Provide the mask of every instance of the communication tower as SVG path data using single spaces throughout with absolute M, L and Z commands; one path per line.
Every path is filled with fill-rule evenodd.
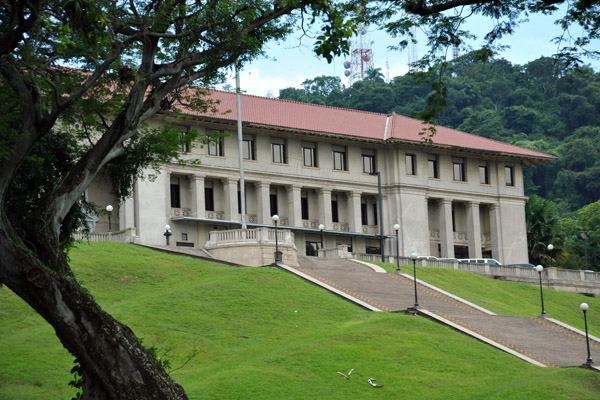
M 364 79 L 366 72 L 374 67 L 373 58 L 373 51 L 370 47 L 373 43 L 367 36 L 367 26 L 364 24 L 359 24 L 359 36 L 353 43 L 351 53 L 351 61 L 344 61 L 344 69 L 345 67 L 344 75 L 349 77 L 350 84 Z

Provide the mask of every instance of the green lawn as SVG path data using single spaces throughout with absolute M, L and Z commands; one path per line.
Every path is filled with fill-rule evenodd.
M 407 315 L 369 312 L 284 271 L 270 268 L 243 268 L 226 266 L 161 253 L 135 246 L 110 243 L 83 244 L 71 252 L 72 265 L 79 278 L 106 310 L 133 329 L 147 346 L 157 346 L 175 369 L 196 349 L 198 354 L 185 366 L 172 372 L 172 376 L 183 385 L 191 399 L 522 399 L 598 399 L 600 395 L 600 374 L 577 368 L 539 368 L 426 319 Z M 63 349 L 50 328 L 6 287 L 0 289 L 0 399 L 70 399 L 74 392 L 67 386 L 73 358 Z M 512 303 L 517 292 L 528 292 L 528 288 L 449 270 L 423 268 L 422 279 L 428 272 L 447 283 L 454 282 L 468 293 L 471 286 L 495 299 L 488 307 L 505 302 Z M 354 368 L 349 381 L 344 380 L 336 371 L 346 372 Z M 366 381 L 374 377 L 383 388 L 372 388 Z M 531 313 L 535 315 L 535 290 L 531 291 Z M 587 298 L 592 310 L 600 305 Z M 506 289 L 498 288 L 499 283 L 508 285 Z

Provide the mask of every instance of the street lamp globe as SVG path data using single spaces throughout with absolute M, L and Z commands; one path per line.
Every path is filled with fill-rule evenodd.
M 279 221 L 280 217 L 276 214 L 272 216 L 272 218 L 273 222 L 277 223 Z
M 418 258 L 418 254 L 415 252 L 414 252 L 410 254 L 411 259 L 416 260 Z
M 580 305 L 580 309 L 583 311 L 587 311 L 589 308 L 588 304 L 586 303 L 581 303 Z
M 393 227 L 393 229 L 397 232 L 398 230 L 399 232 L 400 226 L 399 224 L 395 224 Z
M 551 251 L 554 249 L 554 246 L 551 244 L 548 244 L 547 248 L 550 252 Z
M 106 207 L 106 211 L 110 213 L 111 212 L 112 212 L 114 208 L 113 207 L 112 205 L 107 205 Z
M 542 265 L 537 265 L 535 268 L 535 270 L 539 273 L 541 273 L 543 270 L 544 269 Z
M 170 225 L 166 224 L 165 227 L 165 231 L 169 231 L 171 229 Z
M 318 228 L 320 229 L 318 230 L 322 230 L 320 231 L 324 230 L 325 227 L 324 224 L 319 224 Z

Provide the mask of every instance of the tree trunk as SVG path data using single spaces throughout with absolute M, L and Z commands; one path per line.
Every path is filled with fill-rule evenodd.
M 146 351 L 131 330 L 103 311 L 73 277 L 63 255 L 57 247 L 40 249 L 37 242 L 35 255 L 14 233 L 4 214 L 0 220 L 0 280 L 24 300 L 52 325 L 65 348 L 79 360 L 82 368 L 84 398 L 97 400 L 120 399 L 188 399 L 183 388 L 166 373 L 153 355 Z M 61 265 L 47 265 L 50 259 Z M 36 254 L 40 254 L 46 265 L 40 259 Z

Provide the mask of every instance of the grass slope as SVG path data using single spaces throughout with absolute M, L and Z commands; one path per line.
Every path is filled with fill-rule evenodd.
M 597 399 L 600 395 L 600 374 L 580 369 L 539 368 L 426 319 L 407 315 L 369 312 L 281 270 L 266 268 L 237 268 L 165 254 L 134 246 L 111 243 L 80 244 L 71 254 L 72 264 L 78 276 L 103 308 L 133 329 L 146 345 L 160 348 L 159 354 L 169 360 L 174 369 L 180 366 L 195 349 L 198 353 L 187 365 L 172 372 L 172 376 L 183 385 L 191 399 L 388 399 L 392 398 L 463 399 L 543 399 Z M 68 386 L 72 357 L 63 349 L 50 327 L 5 287 L 0 289 L 0 399 L 69 399 L 74 393 Z M 481 285 L 498 283 L 468 274 L 455 279 L 469 290 L 472 277 Z M 505 302 L 513 298 L 510 290 L 498 292 L 492 285 L 487 291 L 488 297 L 506 297 Z M 344 380 L 336 371 L 346 372 L 355 367 L 349 381 Z M 374 377 L 383 388 L 372 388 L 366 381 Z M 448 271 L 443 280 L 447 283 L 457 271 Z

